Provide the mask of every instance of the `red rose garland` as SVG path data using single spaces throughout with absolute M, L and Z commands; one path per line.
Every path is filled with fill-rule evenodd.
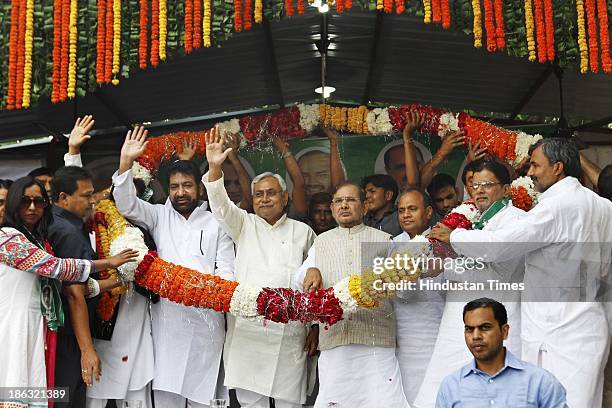
M 511 191 L 512 205 L 525 211 L 529 211 L 533 205 L 533 200 L 526 189 L 523 186 L 518 188 L 512 188 Z
M 347 10 L 351 10 L 353 5 L 353 0 L 345 0 L 345 9 Z M 341 1 L 343 0 L 339 0 Z
M 297 5 L 298 14 L 301 15 L 303 15 L 305 12 L 305 0 L 298 0 Z M 342 1 L 344 0 L 340 0 L 338 1 Z
M 344 12 L 345 4 L 343 0 L 336 0 L 335 4 L 336 8 L 336 11 L 339 13 L 337 14 L 341 14 Z

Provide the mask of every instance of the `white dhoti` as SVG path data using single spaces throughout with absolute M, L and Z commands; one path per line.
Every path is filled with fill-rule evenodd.
M 404 394 L 399 366 L 394 348 L 374 347 L 362 345 L 345 345 L 322 351 L 318 360 L 320 388 L 315 404 L 315 408 L 327 408 L 330 403 L 336 403 L 341 407 L 372 407 L 377 406 L 399 408 L 410 408 Z
M 432 357 L 419 391 L 413 405 L 419 408 L 434 408 L 438 390 L 444 378 L 472 361 L 473 357 L 465 343 L 464 336 L 463 309 L 465 302 L 456 302 L 450 301 L 446 303 Z M 520 329 L 521 325 L 520 302 L 504 302 L 507 311 L 509 328 L 509 336 L 505 343 L 506 347 L 519 359 L 521 355 L 521 346 Z

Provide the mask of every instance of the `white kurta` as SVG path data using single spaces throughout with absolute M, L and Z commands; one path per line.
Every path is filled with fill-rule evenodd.
M 509 336 L 505 344 L 512 353 L 520 357 L 521 353 L 520 329 L 521 325 L 520 304 L 520 292 L 510 293 L 504 291 L 504 299 L 498 299 L 495 292 L 477 292 L 467 293 L 448 291 L 437 337 L 431 359 L 419 391 L 414 403 L 414 407 L 425 408 L 434 407 L 438 390 L 444 378 L 470 362 L 473 358 L 465 343 L 464 338 L 463 308 L 468 301 L 482 297 L 488 297 L 501 301 L 506 308 L 510 327 Z M 498 279 L 503 282 L 520 280 L 524 273 L 524 257 L 520 256 L 512 260 L 495 264 L 488 264 L 486 269 L 482 270 L 467 271 L 460 273 L 447 269 L 442 276 L 447 280 L 475 282 L 484 282 L 488 279 Z M 484 230 L 493 231 L 511 225 L 526 213 L 508 203 L 506 207 L 493 216 L 485 226 Z
M 598 407 L 602 405 L 603 372 L 609 350 L 609 328 L 604 307 L 600 302 L 525 302 L 525 299 L 538 300 L 551 293 L 562 301 L 583 291 L 592 301 L 599 287 L 600 279 L 609 275 L 611 269 L 612 204 L 581 185 L 575 177 L 565 177 L 543 193 L 538 204 L 520 220 L 502 229 L 494 231 L 475 231 L 455 230 L 451 235 L 451 241 L 457 250 L 473 256 L 483 255 L 468 242 L 509 243 L 505 245 L 486 246 L 489 259 L 503 260 L 526 255 L 525 286 L 522 307 L 522 359 L 546 369 L 555 375 L 567 390 L 567 399 L 569 407 Z M 575 250 L 580 243 L 608 243 L 602 247 L 595 244 Z
M 161 298 L 159 303 L 152 305 L 152 325 L 155 361 L 153 389 L 175 393 L 198 403 L 208 403 L 215 395 L 225 333 L 224 315 L 213 311 L 183 306 Z M 169 200 L 163 205 L 152 205 L 137 198 L 131 171 L 119 175 L 115 174 L 113 178 L 115 189 L 113 194 L 118 210 L 130 221 L 147 229 L 153 237 L 160 257 L 167 261 L 200 271 L 205 274 L 214 274 L 233 281 L 234 250 L 232 241 L 222 229 L 211 213 L 206 211 L 205 203 L 196 208 L 188 219 L 176 212 Z
M 306 355 L 304 348 L 306 329 L 304 325 L 299 323 L 283 324 L 253 321 L 228 315 L 228 332 L 224 351 L 225 385 L 231 388 L 241 388 L 275 398 L 297 403 L 304 403 L 306 395 Z M 284 215 L 273 225 L 268 224 L 265 220 L 254 214 L 249 214 L 232 203 L 224 189 L 223 178 L 209 183 L 207 173 L 202 180 L 207 189 L 209 201 L 214 215 L 236 243 L 236 280 L 242 284 L 264 287 L 293 287 L 293 272 L 299 268 L 315 238 L 315 234 L 308 225 L 288 218 Z
M 428 291 L 406 291 L 398 291 L 398 297 L 391 300 L 396 318 L 397 336 L 397 343 L 396 354 L 399 364 L 405 396 L 409 404 L 413 404 L 423 380 L 433 352 L 445 304 L 444 294 L 440 292 Z M 397 243 L 403 243 L 413 241 L 407 233 L 403 232 L 392 240 Z M 428 279 L 434 281 L 441 282 L 443 274 Z M 423 232 L 423 236 L 428 235 L 429 229 Z
M 135 292 L 121 296 L 119 310 L 111 341 L 94 339 L 94 343 L 101 362 L 102 375 L 99 382 L 94 381 L 93 386 L 87 388 L 87 397 L 98 399 L 113 399 L 120 400 L 125 399 L 129 391 L 141 390 L 153 379 L 154 371 L 153 343 L 151 333 L 151 327 L 149 315 L 148 300 Z M 142 408 L 151 408 L 143 406 Z

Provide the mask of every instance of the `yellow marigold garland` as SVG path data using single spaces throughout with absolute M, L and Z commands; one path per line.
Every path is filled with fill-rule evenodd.
M 482 48 L 482 13 L 481 9 L 480 0 L 472 0 L 473 17 L 474 48 Z
M 384 4 L 383 0 L 377 0 L 377 2 L 376 9 L 379 10 L 383 10 L 384 8 Z
M 22 107 L 25 108 L 30 108 L 31 92 L 32 62 L 33 36 L 33 22 L 34 0 L 27 0 L 26 7 L 26 20 L 25 43 L 25 51 L 24 74 L 23 88 Z
M 113 76 L 112 83 L 114 85 L 118 85 L 119 81 L 117 77 L 120 71 L 120 58 L 121 36 L 121 0 L 113 0 L 113 51 L 112 72 Z
M 431 0 L 423 0 L 424 12 L 424 23 L 428 24 L 432 22 L 432 17 Z
M 255 0 L 255 22 L 260 24 L 263 20 L 263 0 Z
M 167 31 L 167 0 L 159 0 L 159 56 L 161 60 L 165 60 L 166 58 Z
M 535 62 L 537 57 L 536 50 L 536 44 L 534 34 L 534 17 L 533 13 L 532 0 L 525 0 L 525 14 L 526 32 L 528 51 L 528 57 L 530 62 Z
M 204 0 L 203 24 L 203 43 L 204 47 L 211 47 L 211 0 Z
M 76 59 L 77 49 L 77 39 L 78 32 L 77 28 L 78 6 L 78 0 L 71 0 L 70 3 L 69 28 L 69 55 L 68 72 L 67 95 L 70 98 L 74 98 L 76 94 L 76 89 L 77 63 Z
M 582 0 L 576 0 L 577 19 L 578 27 L 578 42 L 580 57 L 580 72 L 584 74 L 588 72 L 589 66 L 588 48 L 586 35 L 586 31 L 584 1 Z

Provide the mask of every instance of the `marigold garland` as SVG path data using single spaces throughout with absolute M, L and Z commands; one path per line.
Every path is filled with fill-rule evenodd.
M 77 28 L 78 6 L 78 0 L 70 0 L 69 33 L 69 68 L 68 73 L 67 96 L 70 98 L 74 98 L 76 94 L 77 60 L 76 62 L 77 46 Z
M 337 0 L 335 3 L 336 9 L 336 11 L 339 13 L 337 14 L 342 14 L 344 11 L 344 1 Z M 289 0 L 288 0 L 286 1 L 291 1 Z
M 64 102 L 67 98 L 69 63 L 70 39 L 70 20 L 71 0 L 62 0 L 62 23 L 61 46 L 61 59 L 60 82 L 60 91 L 59 100 Z
M 167 55 L 166 49 L 167 45 L 167 0 L 159 0 L 159 59 L 165 62 Z
M 384 9 L 384 5 L 383 0 L 376 0 L 376 10 L 378 10 L 379 11 Z
M 25 44 L 24 80 L 23 88 L 22 108 L 30 108 L 31 92 L 32 62 L 33 38 L 33 24 L 34 4 L 34 0 L 27 0 L 26 19 Z
M 491 52 L 495 52 L 497 49 L 497 35 L 495 26 L 494 21 L 494 17 L 493 0 L 484 0 L 485 23 L 487 51 Z
M 525 22 L 527 42 L 528 54 L 529 61 L 535 62 L 537 57 L 536 54 L 536 45 L 534 35 L 534 20 L 532 0 L 525 0 L 524 4 L 525 4 L 524 10 L 525 14 Z M 583 0 L 576 0 L 579 1 Z
M 243 0 L 243 29 L 246 30 L 250 30 L 252 27 L 252 0 Z M 291 3 L 291 4 L 293 8 L 293 3 Z
M 263 19 L 263 0 L 255 0 L 255 14 L 254 18 L 256 23 L 262 23 Z M 304 0 L 298 0 L 298 14 L 303 14 L 305 10 Z
M 159 0 L 152 0 L 151 15 L 151 47 L 150 62 L 153 67 L 157 67 L 159 63 Z
M 590 67 L 592 72 L 599 72 L 599 66 L 597 32 L 596 7 L 595 0 L 586 0 L 586 9 L 588 29 L 589 57 Z
M 96 82 L 101 85 L 104 81 L 105 63 L 105 57 L 106 49 L 105 51 L 106 19 L 106 0 L 98 0 L 97 5 L 97 24 L 96 67 Z M 146 5 L 146 0 L 141 0 L 141 41 L 141 47 L 142 45 L 143 15 L 142 6 L 143 1 Z M 140 67 L 144 68 L 141 63 Z M 145 52 L 146 54 L 146 47 Z
M 445 30 L 446 29 L 450 28 L 451 22 L 450 0 L 441 0 L 441 16 L 442 26 Z
M 610 57 L 609 29 L 608 24 L 608 11 L 607 7 L 606 0 L 597 0 L 597 9 L 599 20 L 600 45 L 601 49 L 601 56 L 602 68 L 605 73 L 612 73 L 612 61 Z
M 431 0 L 432 16 L 432 21 L 437 23 L 441 22 L 441 0 Z
M 405 0 L 395 0 L 396 15 L 397 14 L 403 14 L 405 11 Z M 444 0 L 447 1 L 449 0 Z
M 106 5 L 106 26 L 105 45 L 104 82 L 107 83 L 111 82 L 112 78 L 113 62 L 113 55 L 114 33 L 114 0 L 107 0 Z
M 501 50 L 505 49 L 506 45 L 505 36 L 504 22 L 503 5 L 503 0 L 494 0 L 495 23 L 496 27 L 496 42 L 497 50 Z
M 537 38 L 538 60 L 541 63 L 546 63 L 548 56 L 548 52 L 546 40 L 546 32 L 544 20 L 543 0 L 534 0 L 535 15 L 536 29 Z
M 9 44 L 9 55 L 8 78 L 7 109 L 11 110 L 15 108 L 16 84 L 17 80 L 16 75 L 17 70 L 16 67 L 17 64 L 18 44 L 19 8 L 20 4 L 20 0 L 12 0 L 11 5 L 11 20 Z
M 285 0 L 285 15 L 289 17 L 294 15 L 294 11 L 293 0 Z M 245 1 L 245 15 L 246 13 L 246 0 Z M 247 29 L 246 26 L 245 29 Z
M 200 48 L 202 45 L 202 28 L 203 30 L 202 23 L 202 0 L 194 0 L 193 9 L 193 48 L 196 49 Z
M 114 0 L 113 7 L 113 21 L 114 19 L 113 28 L 113 53 L 112 72 L 113 76 L 112 83 L 114 85 L 118 85 L 119 81 L 118 76 L 120 72 L 120 61 L 121 39 L 121 0 Z
M 191 53 L 193 49 L 193 0 L 184 0 L 184 49 L 187 54 Z
M 393 12 L 393 7 L 394 1 L 392 0 L 383 0 L 383 8 L 385 13 L 390 14 Z
M 553 13 L 552 0 L 544 0 L 544 9 L 545 21 L 546 33 L 547 55 L 548 61 L 552 62 L 555 58 L 555 51 L 554 28 L 554 20 Z
M 578 35 L 578 42 L 580 57 L 580 71 L 584 74 L 588 72 L 589 65 L 588 58 L 588 47 L 586 37 L 585 13 L 584 8 L 584 0 L 576 0 L 577 19 Z
M 210 47 L 211 45 L 211 0 L 204 0 L 204 5 L 203 28 L 203 43 L 204 47 Z
M 24 67 L 25 59 L 25 42 L 26 20 L 27 7 L 26 0 L 20 0 L 19 13 L 18 38 L 17 51 L 16 85 L 15 106 L 16 109 L 22 109 L 23 93 Z
M 242 0 L 234 0 L 234 28 L 235 32 L 241 32 L 242 30 Z
M 298 0 L 297 3 L 297 10 L 299 15 L 303 15 L 305 12 L 305 1 L 303 0 Z M 259 1 L 260 5 L 262 3 L 261 0 L 256 0 L 256 13 L 257 11 L 257 4 Z M 345 9 L 347 4 L 347 3 L 345 0 Z M 261 22 L 261 18 L 260 16 L 260 21 L 258 22 Z M 257 21 L 257 16 L 256 18 L 256 23 Z M 351 5 L 352 7 L 352 2 Z M 343 0 L 339 0 L 341 1 Z M 349 1 L 351 0 L 347 0 Z
M 139 17 L 140 22 L 139 33 L 139 67 L 144 70 L 147 66 L 147 60 L 148 38 L 148 0 L 140 0 Z

